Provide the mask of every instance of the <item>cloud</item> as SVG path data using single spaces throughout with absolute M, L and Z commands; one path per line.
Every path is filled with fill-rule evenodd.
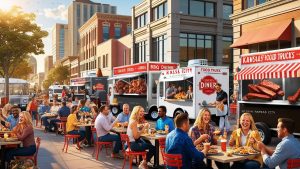
M 44 14 L 46 17 L 54 19 L 67 20 L 67 16 L 68 12 L 67 7 L 64 5 L 60 5 L 56 8 L 48 8 L 44 9 Z

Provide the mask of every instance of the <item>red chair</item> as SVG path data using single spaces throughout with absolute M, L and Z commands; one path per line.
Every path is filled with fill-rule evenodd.
M 182 163 L 182 155 L 180 154 L 172 154 L 162 153 L 163 155 L 163 160 L 165 165 L 171 167 L 177 167 L 179 169 L 181 168 L 183 164 Z
M 124 150 L 124 145 L 126 142 L 128 147 L 124 152 L 124 160 L 122 169 L 124 169 L 126 161 L 126 157 L 130 157 L 129 158 L 130 169 L 132 169 L 132 167 L 133 157 L 137 157 L 142 156 L 143 160 L 146 160 L 146 156 L 147 152 L 145 151 L 140 152 L 132 151 L 130 148 L 130 143 L 129 138 L 127 134 L 120 134 L 123 147 Z
M 34 161 L 35 166 L 37 166 L 37 161 L 38 153 L 41 141 L 41 138 L 39 137 L 37 137 L 35 141 L 36 143 L 36 151 L 34 155 L 30 156 L 15 156 L 15 158 L 20 159 L 30 159 Z
M 92 139 L 94 142 L 95 149 L 94 150 L 93 155 L 96 151 L 96 158 L 98 161 L 99 153 L 102 149 L 104 145 L 105 148 L 106 150 L 106 155 L 108 155 L 108 148 L 112 148 L 113 146 L 113 142 L 107 142 L 97 141 L 97 140 L 95 141 L 93 137 L 94 133 L 96 133 L 96 128 L 92 128 L 92 136 L 91 134 Z
M 291 169 L 298 168 L 300 167 L 300 158 L 295 158 L 297 159 L 288 159 L 287 163 L 288 165 L 287 169 Z
M 159 147 L 163 158 L 163 153 L 165 153 L 165 144 L 166 138 L 159 138 Z
M 62 150 L 63 152 L 66 146 L 66 151 L 65 152 L 67 153 L 69 143 L 70 139 L 74 139 L 72 140 L 76 139 L 77 141 L 77 147 L 81 147 L 79 145 L 79 139 L 80 135 L 73 135 L 65 134 L 64 139 L 64 145 Z
M 67 117 L 60 117 L 61 122 L 56 122 L 57 128 L 62 130 L 65 135 L 66 133 L 66 127 Z M 56 133 L 58 134 L 59 129 L 58 131 L 57 129 Z

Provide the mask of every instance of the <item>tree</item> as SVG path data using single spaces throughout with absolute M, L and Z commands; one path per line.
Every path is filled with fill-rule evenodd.
M 9 98 L 9 79 L 14 73 L 18 68 L 15 63 L 20 63 L 25 61 L 31 53 L 32 54 L 38 55 L 44 53 L 43 49 L 44 45 L 41 39 L 49 34 L 47 32 L 42 30 L 35 22 L 35 15 L 32 13 L 25 13 L 18 7 L 12 7 L 10 10 L 6 11 L 0 9 L 0 75 L 5 78 L 5 85 L 6 97 Z
M 29 65 L 29 61 L 27 60 L 25 61 L 16 63 L 11 67 L 16 67 L 16 68 L 12 74 L 11 73 L 11 77 L 16 78 L 18 78 L 26 80 L 29 78 L 29 74 L 31 74 L 33 70 L 32 71 L 32 67 Z
M 58 65 L 58 66 L 51 69 L 47 75 L 46 79 L 43 83 L 43 87 L 46 89 L 49 88 L 50 85 L 56 83 L 61 84 L 65 84 L 70 81 L 70 72 L 69 67 L 60 65 Z

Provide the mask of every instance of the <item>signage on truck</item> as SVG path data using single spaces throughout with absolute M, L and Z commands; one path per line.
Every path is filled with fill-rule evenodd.
M 113 74 L 116 75 L 127 74 L 134 73 L 145 72 L 149 70 L 150 71 L 155 71 L 171 69 L 176 69 L 178 66 L 178 64 L 171 64 L 157 63 L 153 63 L 149 62 L 151 63 L 141 63 L 127 66 L 115 67 L 113 70 Z
M 265 52 L 257 54 L 249 54 L 242 56 L 241 60 L 241 64 L 243 65 L 261 63 L 272 62 L 283 61 L 296 60 L 300 59 L 300 49 L 292 49 L 288 50 L 284 50 L 272 52 Z
M 215 78 L 209 75 L 204 77 L 200 80 L 199 85 L 199 90 L 202 90 L 203 93 L 207 95 L 210 95 L 214 93 L 215 91 L 214 85 L 215 86 L 217 82 L 217 80 Z
M 101 83 L 99 83 L 95 85 L 95 90 L 104 90 L 105 86 Z

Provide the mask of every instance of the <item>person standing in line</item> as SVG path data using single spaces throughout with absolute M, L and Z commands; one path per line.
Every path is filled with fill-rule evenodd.
M 27 106 L 27 110 L 26 108 L 27 112 L 29 112 L 31 115 L 33 120 L 36 119 L 34 120 L 38 121 L 38 110 L 37 112 L 38 108 L 38 104 L 35 98 L 36 97 L 32 97 L 32 99 Z

